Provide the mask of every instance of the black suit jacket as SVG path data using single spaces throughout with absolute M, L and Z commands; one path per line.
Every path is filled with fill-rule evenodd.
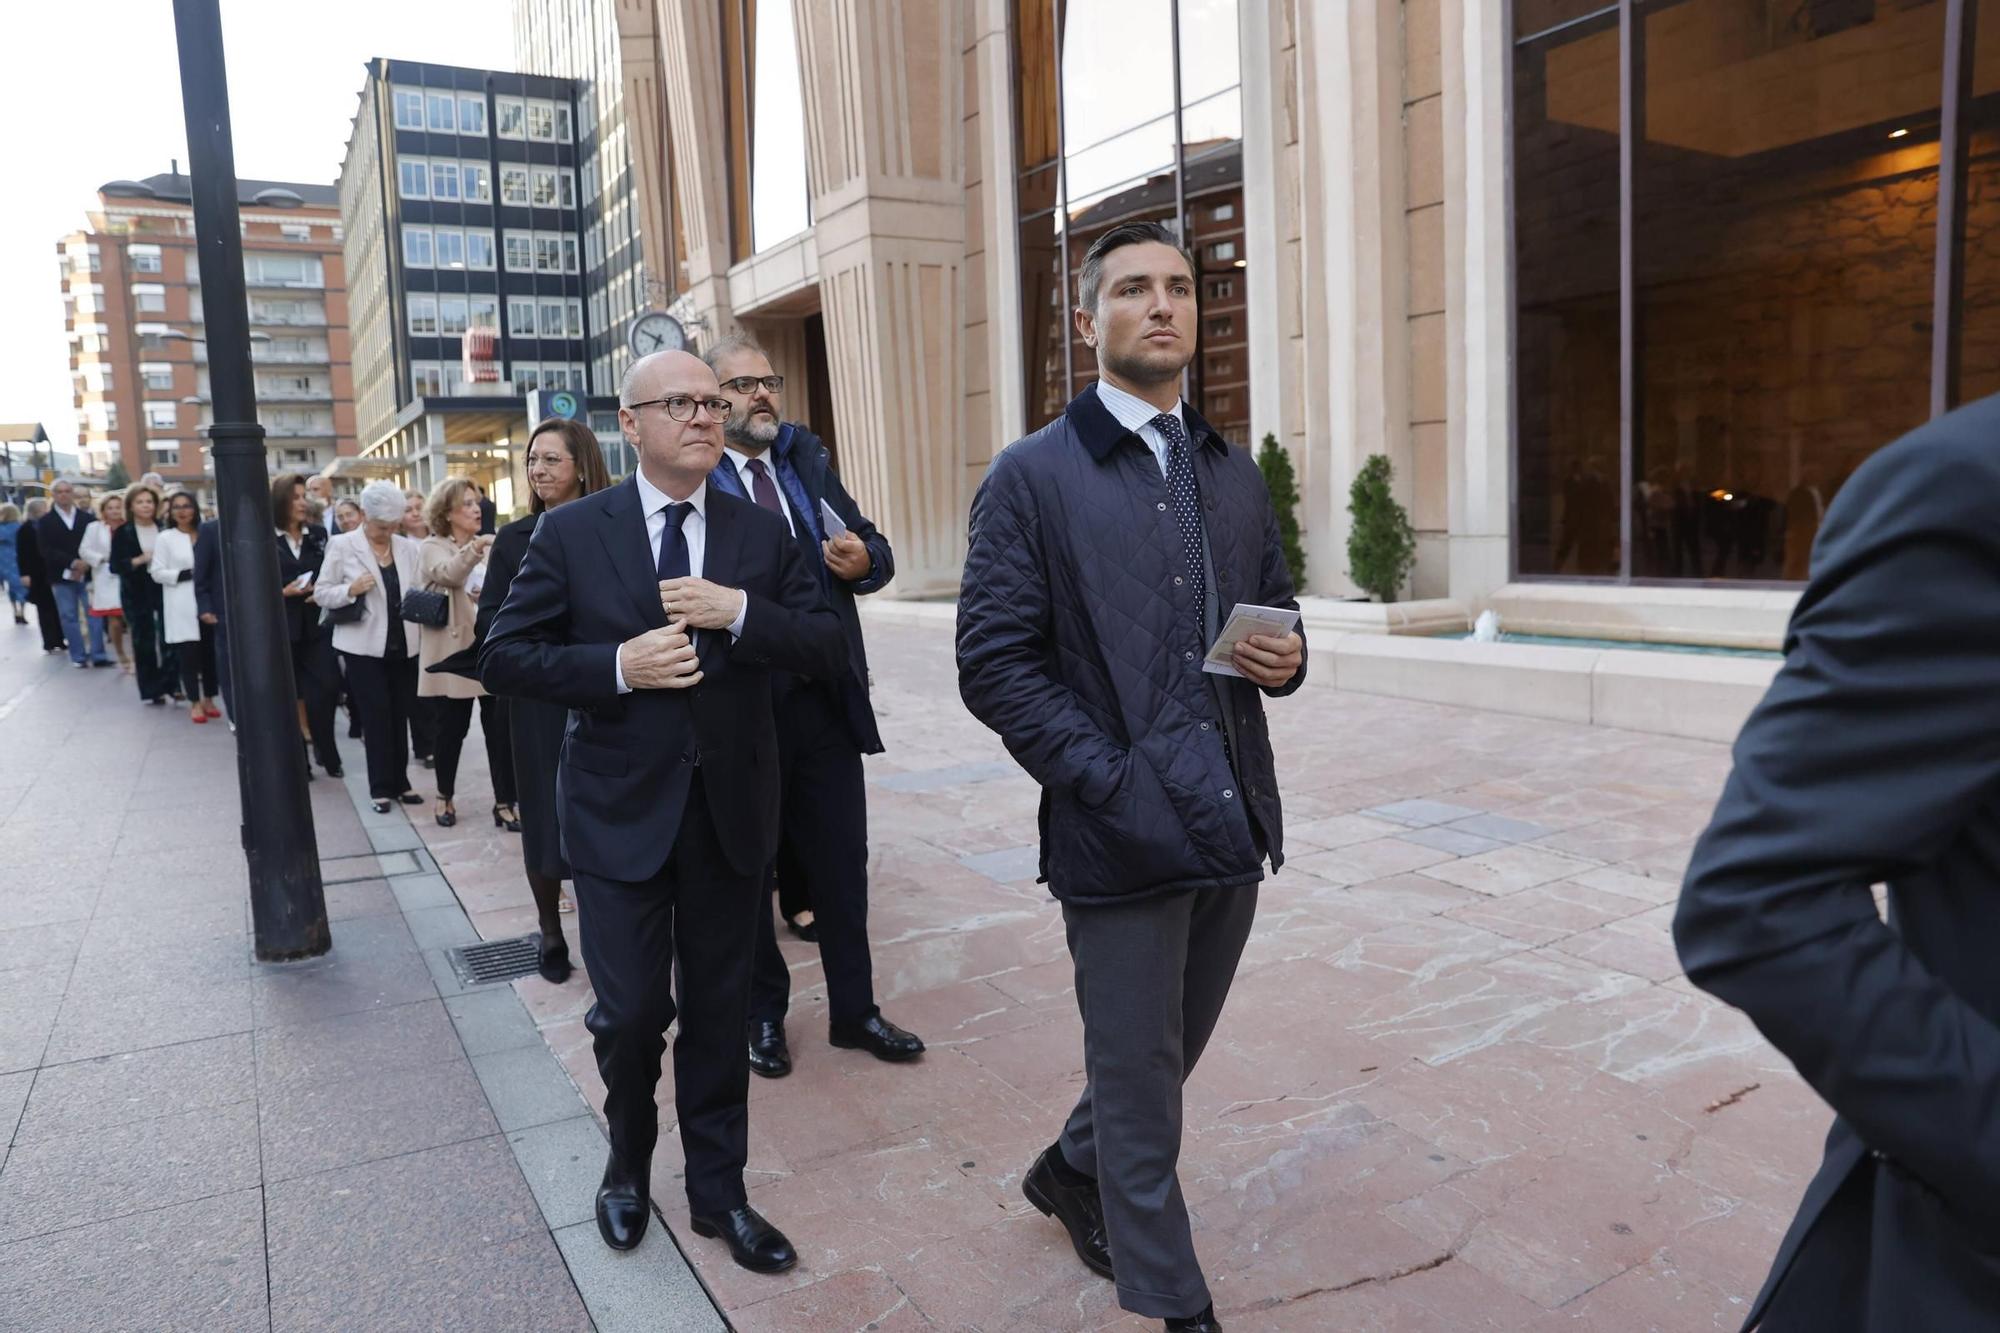
M 481 650 L 481 680 L 493 692 L 563 704 L 572 710 L 558 771 L 560 821 L 567 858 L 579 872 L 633 883 L 657 875 L 673 849 L 695 763 L 701 767 L 707 803 L 733 870 L 745 876 L 759 874 L 776 854 L 779 810 L 778 756 L 771 690 L 772 670 L 830 678 L 846 666 L 841 626 L 779 517 L 709 486 L 704 578 L 749 594 L 742 638 L 732 643 L 726 631 L 704 631 L 699 639 L 704 680 L 691 690 L 616 690 L 616 656 L 621 643 L 666 623 L 637 485 L 630 480 L 545 513 Z
M 84 532 L 95 519 L 90 510 L 77 508 L 74 527 L 66 525 L 52 506 L 37 522 L 37 548 L 51 585 L 63 580 L 66 572 L 80 558 L 79 547 Z
M 122 607 L 129 613 L 160 613 L 163 601 L 163 589 L 152 578 L 146 567 L 134 567 L 132 562 L 144 553 L 136 525 L 127 521 L 113 533 L 110 564 L 113 571 L 120 579 Z
M 1734 746 L 1735 769 L 1692 860 L 1673 930 L 1682 961 L 1694 983 L 1743 1010 L 1837 1113 L 1822 1162 L 1748 1322 L 1770 1313 L 1776 1330 L 1991 1330 L 2000 1322 L 2000 784 L 2000 414 L 1999 396 L 1940 418 L 1873 456 L 1828 509 L 1787 639 L 1785 665 Z M 1879 918 L 1870 885 L 1887 882 L 1889 921 Z M 1800 1283 L 1782 1286 L 1799 1256 Z
M 199 614 L 217 616 L 219 624 L 226 619 L 227 607 L 222 567 L 220 523 L 212 519 L 201 522 L 195 548 L 193 577 Z
M 316 579 L 325 557 L 328 537 L 325 528 L 310 524 L 303 526 L 300 552 L 295 558 L 286 539 L 282 534 L 275 537 L 280 577 L 280 590 L 308 572 L 313 573 Z M 320 609 L 302 597 L 284 597 L 282 602 L 288 641 L 299 642 L 319 633 Z
M 797 524 L 796 538 L 809 567 L 819 576 L 833 609 L 840 618 L 847 646 L 849 669 L 834 681 L 848 732 L 857 749 L 867 755 L 885 751 L 870 699 L 870 680 L 856 597 L 879 591 L 895 577 L 894 555 L 887 537 L 861 512 L 832 467 L 827 450 L 818 437 L 800 425 L 787 423 L 771 452 L 788 460 L 804 490 L 813 519 Z M 818 510 L 824 500 L 870 551 L 871 567 L 861 580 L 842 580 L 826 569 L 816 530 L 821 521 Z M 727 460 L 713 474 L 723 488 L 745 498 L 734 465 Z

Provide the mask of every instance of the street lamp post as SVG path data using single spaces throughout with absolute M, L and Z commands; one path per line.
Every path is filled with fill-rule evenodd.
M 295 694 L 282 606 L 263 429 L 256 421 L 247 305 L 224 54 L 217 0 L 173 0 L 207 338 L 214 412 L 209 435 L 216 476 L 241 803 L 257 957 L 270 961 L 321 955 L 331 943 L 298 731 Z

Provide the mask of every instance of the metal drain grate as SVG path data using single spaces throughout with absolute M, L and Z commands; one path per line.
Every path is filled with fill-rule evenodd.
M 536 973 L 539 959 L 540 934 L 531 934 L 518 938 L 492 941 L 450 949 L 450 962 L 461 983 L 467 985 L 491 983 Z

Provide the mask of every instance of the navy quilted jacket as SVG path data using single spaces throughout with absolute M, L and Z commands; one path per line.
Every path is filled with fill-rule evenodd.
M 1187 889 L 1252 885 L 1263 876 L 1252 820 L 1276 869 L 1283 862 L 1280 804 L 1260 690 L 1248 681 L 1200 672 L 1206 642 L 1165 482 L 1151 451 L 1104 408 L 1092 385 L 1047 427 L 1005 449 L 994 461 L 974 500 L 956 629 L 961 696 L 971 712 L 1000 735 L 1022 767 L 1041 784 L 1042 874 L 1056 896 L 1068 904 L 1104 903 Z M 1221 612 L 1238 602 L 1293 607 L 1296 601 L 1266 489 L 1255 463 L 1184 406 Z M 1234 771 L 1224 745 L 1221 709 L 1226 704 L 1235 736 Z M 1273 695 L 1290 694 L 1306 677 L 1303 665 L 1292 681 Z M 1209 681 L 1222 681 L 1221 703 Z

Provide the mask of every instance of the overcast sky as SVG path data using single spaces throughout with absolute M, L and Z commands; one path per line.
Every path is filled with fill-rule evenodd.
M 98 0 L 86 4 L 9 5 L 10 70 L 0 99 L 12 114 L 4 154 L 10 188 L 0 214 L 0 421 L 41 420 L 57 449 L 73 449 L 76 434 L 56 256 L 56 241 L 79 226 L 101 183 L 168 171 L 171 158 L 188 166 L 170 0 Z M 237 170 L 243 177 L 335 183 L 367 60 L 380 56 L 486 68 L 514 69 L 509 0 L 344 0 L 336 5 L 307 5 L 278 0 L 221 0 Z

